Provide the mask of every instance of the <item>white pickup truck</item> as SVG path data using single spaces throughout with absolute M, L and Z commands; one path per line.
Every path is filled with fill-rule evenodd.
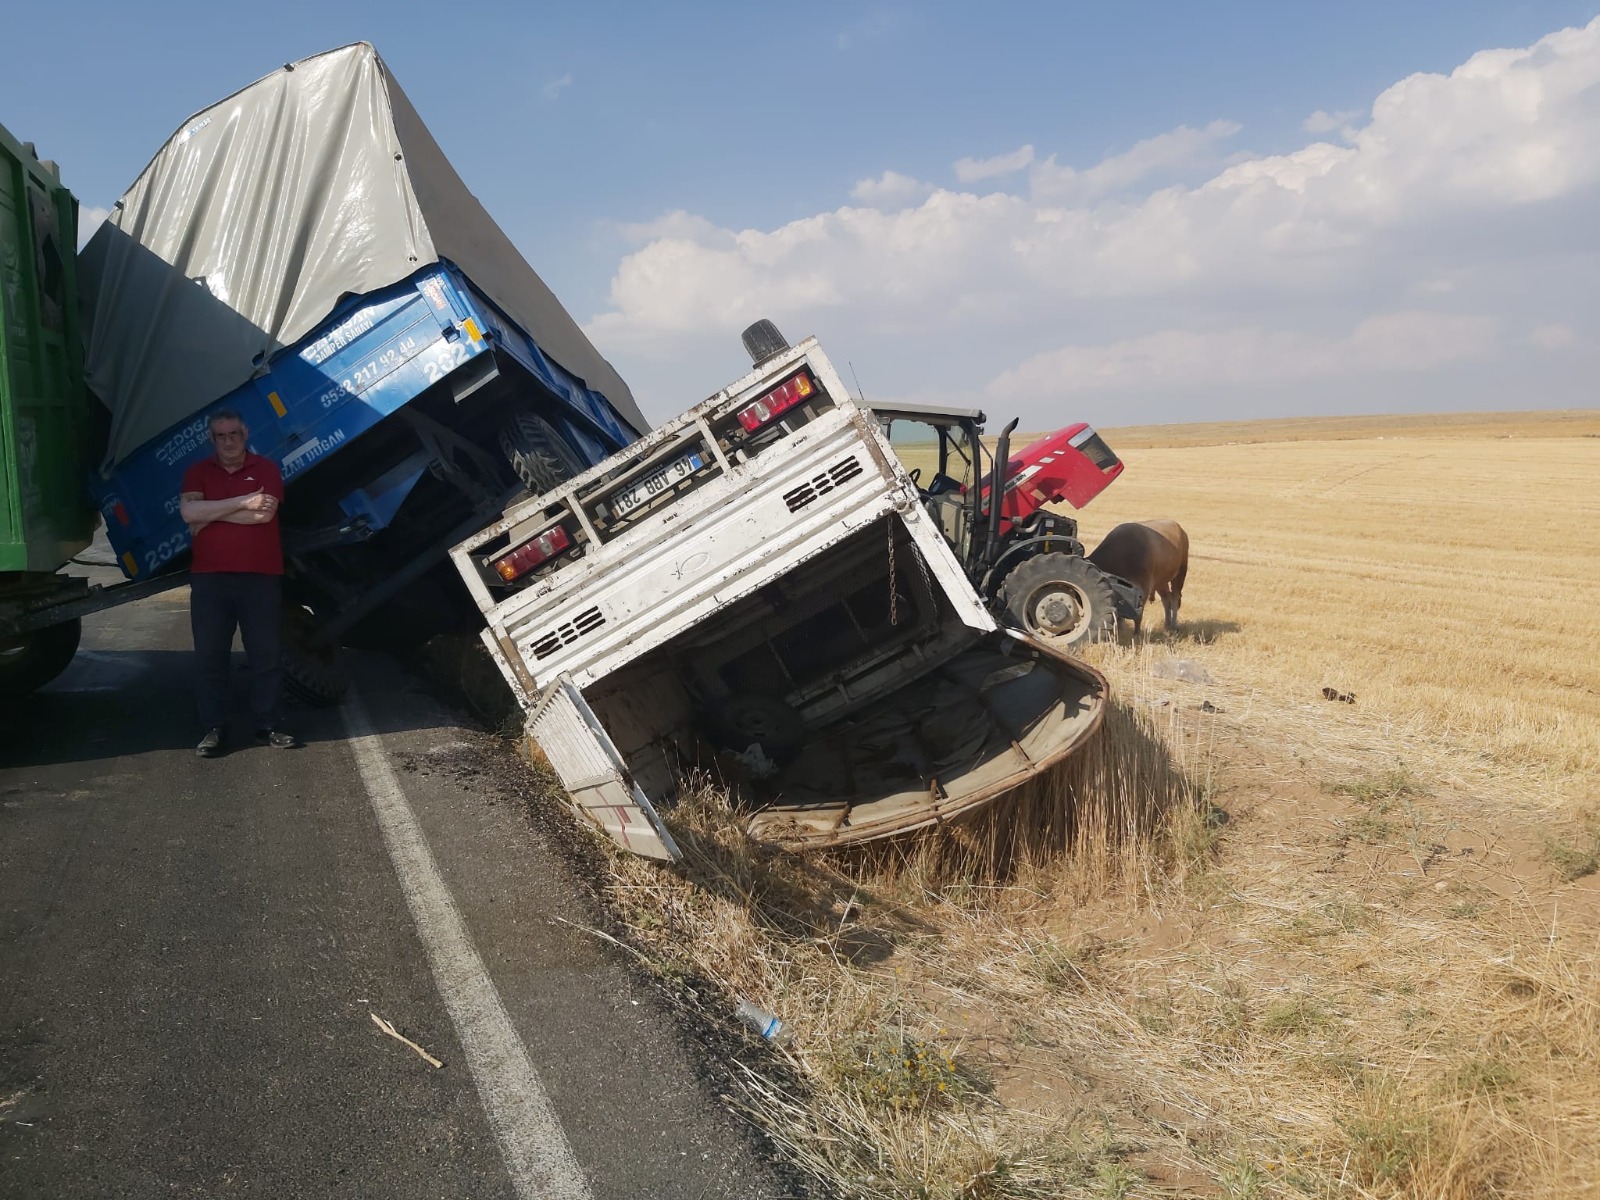
M 1002 796 L 1084 745 L 1101 722 L 1107 684 L 1093 668 L 1020 634 L 997 627 L 870 413 L 857 406 L 814 338 L 795 346 L 752 346 L 758 364 L 748 375 L 553 491 L 523 501 L 453 550 L 453 560 L 487 620 L 483 639 L 528 715 L 527 727 L 583 815 L 632 852 L 671 860 L 678 852 L 657 813 L 691 772 L 709 773 L 737 787 L 753 837 L 793 849 L 865 841 L 948 820 Z

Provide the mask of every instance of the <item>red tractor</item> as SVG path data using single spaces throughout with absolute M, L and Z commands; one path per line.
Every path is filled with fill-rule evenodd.
M 924 502 L 964 565 L 973 584 L 1012 625 L 1058 643 L 1075 644 L 1114 636 L 1119 616 L 1135 617 L 1145 598 L 1134 584 L 1103 572 L 1086 559 L 1075 519 L 1046 511 L 1045 505 L 1064 502 L 1081 509 L 1121 473 L 1124 464 L 1088 424 L 1072 424 L 1011 455 L 1008 442 L 1018 420 L 1006 425 L 991 456 L 980 439 L 986 418 L 982 411 L 905 405 L 890 408 L 869 405 L 922 495 Z M 989 502 L 996 474 L 1002 501 L 997 507 Z

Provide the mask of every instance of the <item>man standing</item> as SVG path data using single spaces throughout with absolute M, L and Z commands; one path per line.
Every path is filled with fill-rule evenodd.
M 228 666 L 235 629 L 241 633 L 249 664 L 251 711 L 258 741 L 285 750 L 301 743 L 279 726 L 282 552 L 278 510 L 283 497 L 283 481 L 276 463 L 248 451 L 248 430 L 236 412 L 221 409 L 210 416 L 208 426 L 216 454 L 189 467 L 181 484 L 180 513 L 192 533 L 191 621 L 196 660 L 196 690 L 200 721 L 206 731 L 196 750 L 201 758 L 217 757 L 225 750 Z

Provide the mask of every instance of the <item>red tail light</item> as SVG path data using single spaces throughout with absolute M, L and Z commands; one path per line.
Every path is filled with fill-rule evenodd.
M 571 540 L 565 529 L 557 526 L 524 543 L 493 563 L 493 568 L 507 582 L 512 581 L 570 546 Z
M 738 419 L 746 431 L 753 432 L 768 422 L 812 396 L 816 390 L 815 380 L 806 372 L 801 372 L 738 412 Z

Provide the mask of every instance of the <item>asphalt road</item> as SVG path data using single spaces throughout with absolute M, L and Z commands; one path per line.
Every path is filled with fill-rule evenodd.
M 188 681 L 186 589 L 90 618 L 75 665 L 20 710 L 0 716 L 0 1195 L 10 1198 L 221 1196 L 763 1198 L 789 1195 L 748 1129 L 710 1094 L 692 1041 L 615 950 L 579 928 L 590 920 L 566 859 L 486 766 L 485 742 L 394 664 L 376 656 L 356 661 L 357 710 L 290 710 L 305 749 L 238 748 L 221 760 L 199 761 Z M 375 1013 L 446 1064 L 439 1070 L 373 1024 Z

